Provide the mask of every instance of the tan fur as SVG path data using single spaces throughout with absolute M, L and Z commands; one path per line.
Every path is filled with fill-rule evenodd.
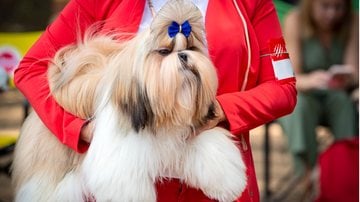
M 90 118 L 94 113 L 94 103 L 96 90 L 99 85 L 100 78 L 102 78 L 108 61 L 113 53 L 121 51 L 122 47 L 122 43 L 117 43 L 109 37 L 93 36 L 87 36 L 83 43 L 79 43 L 76 45 L 65 47 L 58 51 L 54 58 L 53 64 L 49 66 L 48 76 L 51 93 L 57 101 L 63 108 L 81 118 L 86 119 Z
M 41 178 L 49 179 L 52 183 L 47 185 L 53 188 L 64 176 L 67 172 L 74 168 L 79 162 L 81 157 L 72 150 L 59 143 L 59 141 L 40 121 L 36 113 L 31 113 L 23 125 L 21 132 L 21 137 L 18 139 L 16 147 L 21 149 L 16 149 L 15 151 L 13 163 L 12 178 L 15 192 L 19 191 L 20 186 L 25 184 L 29 179 L 35 175 Z
M 77 116 L 86 119 L 91 117 L 94 113 L 94 103 L 96 90 L 100 79 L 103 75 L 104 69 L 108 59 L 115 51 L 121 51 L 121 44 L 116 42 L 109 37 L 97 37 L 88 39 L 83 43 L 67 46 L 59 50 L 56 54 L 53 61 L 49 67 L 48 76 L 51 93 L 57 101 L 63 108 Z M 75 152 L 61 143 L 43 124 L 35 112 L 32 112 L 26 120 L 21 129 L 21 135 L 17 143 L 16 147 L 22 149 L 16 149 L 13 164 L 13 183 L 16 193 L 20 187 L 34 175 L 43 175 L 42 177 L 51 179 L 53 183 L 48 185 L 54 187 L 64 177 L 67 172 L 77 168 L 83 156 Z M 74 64 L 80 64 L 75 67 Z M 70 72 L 67 70 L 74 70 Z

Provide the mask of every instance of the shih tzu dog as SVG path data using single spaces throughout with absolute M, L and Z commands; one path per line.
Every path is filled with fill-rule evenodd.
M 84 119 L 91 118 L 95 125 L 91 144 L 87 152 L 83 155 L 76 153 L 60 143 L 43 124 L 36 113 L 32 113 L 24 124 L 16 148 L 13 166 L 13 181 L 16 192 L 16 201 L 121 201 L 156 201 L 155 182 L 163 178 L 175 177 L 192 187 L 200 189 L 209 197 L 221 201 L 232 201 L 240 196 L 246 185 L 245 167 L 240 153 L 230 133 L 226 130 L 218 127 L 196 134 L 196 129 L 200 128 L 217 115 L 214 106 L 217 87 L 217 73 L 208 56 L 201 13 L 193 3 L 183 0 L 170 0 L 156 15 L 149 29 L 139 34 L 130 40 L 123 42 L 116 36 L 88 35 L 79 44 L 67 46 L 58 51 L 49 69 L 48 76 L 51 93 L 60 105 L 70 112 Z

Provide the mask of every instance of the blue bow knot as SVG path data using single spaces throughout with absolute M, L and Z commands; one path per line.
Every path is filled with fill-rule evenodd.
M 189 37 L 191 32 L 191 26 L 187 19 L 185 22 L 180 25 L 176 22 L 174 20 L 168 28 L 168 33 L 171 38 L 175 37 L 176 35 L 176 34 L 180 33 L 184 34 L 185 37 Z

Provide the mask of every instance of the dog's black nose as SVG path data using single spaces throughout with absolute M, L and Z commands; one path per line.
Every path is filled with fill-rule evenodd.
M 180 52 L 179 54 L 178 52 L 178 57 L 179 57 L 181 61 L 186 62 L 187 62 L 188 58 L 187 54 L 185 53 Z

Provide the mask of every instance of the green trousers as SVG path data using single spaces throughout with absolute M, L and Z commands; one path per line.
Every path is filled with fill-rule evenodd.
M 333 90 L 318 90 L 314 91 L 304 93 L 300 92 L 299 91 L 297 104 L 293 113 L 278 120 L 288 138 L 288 142 L 289 148 L 294 158 L 295 172 L 303 172 L 306 165 L 312 167 L 315 165 L 318 153 L 315 128 L 320 125 L 324 125 L 328 127 L 336 139 L 340 139 L 350 137 L 357 135 L 358 130 L 357 129 L 356 119 L 357 113 L 353 103 L 346 92 Z

